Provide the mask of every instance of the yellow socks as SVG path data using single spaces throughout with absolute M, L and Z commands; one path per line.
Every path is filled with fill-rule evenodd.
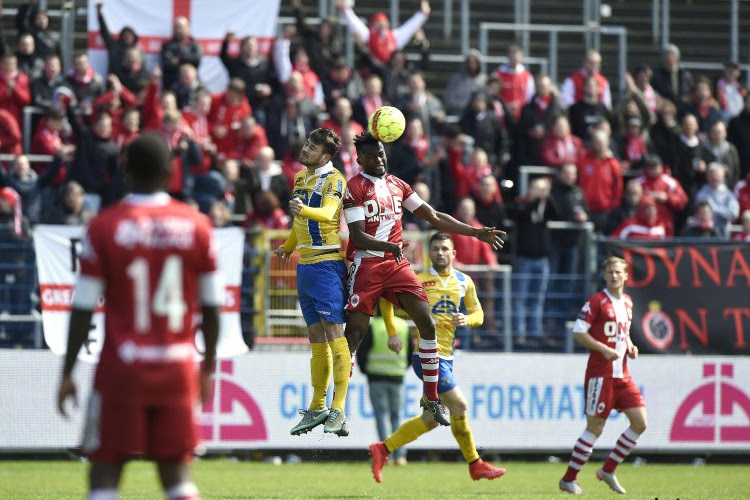
M 431 429 L 425 424 L 420 415 L 412 418 L 403 423 L 390 437 L 385 440 L 385 445 L 388 451 L 392 452 L 401 447 L 415 440 L 420 436 Z
M 309 408 L 313 410 L 320 410 L 326 408 L 326 394 L 330 381 L 333 364 L 331 352 L 328 343 L 311 343 L 312 355 L 310 363 L 311 375 L 311 379 L 313 390 L 313 396 Z
M 328 344 L 332 353 L 333 362 L 334 393 L 331 408 L 338 409 L 343 412 L 349 383 L 351 368 L 351 356 L 346 338 L 342 337 L 329 341 Z
M 451 430 L 467 463 L 473 462 L 480 458 L 475 446 L 475 444 L 472 432 L 468 424 L 467 416 L 465 414 L 455 416 L 451 415 L 450 419 L 451 423 Z

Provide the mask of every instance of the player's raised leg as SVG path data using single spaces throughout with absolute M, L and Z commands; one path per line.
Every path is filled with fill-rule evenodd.
M 397 297 L 400 304 L 416 325 L 419 332 L 419 356 L 422 367 L 424 395 L 420 401 L 420 406 L 433 415 L 437 423 L 446 426 L 451 424 L 446 416 L 444 407 L 438 396 L 438 376 L 439 366 L 438 347 L 434 319 L 433 321 L 428 303 L 409 293 L 398 293 Z
M 602 468 L 597 471 L 596 475 L 598 479 L 606 482 L 611 489 L 616 492 L 624 495 L 627 491 L 621 486 L 615 475 L 615 469 L 630 453 L 637 443 L 638 438 L 646 430 L 647 424 L 646 407 L 640 406 L 622 410 L 629 419 L 630 425 L 620 436 L 614 448 L 605 462 Z

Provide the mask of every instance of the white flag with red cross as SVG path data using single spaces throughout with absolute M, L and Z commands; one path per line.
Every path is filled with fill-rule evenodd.
M 139 45 L 147 57 L 150 67 L 157 64 L 162 44 L 171 38 L 173 21 L 179 17 L 185 17 L 190 21 L 192 37 L 201 45 L 203 56 L 199 69 L 199 78 L 212 93 L 225 91 L 228 81 L 228 75 L 218 56 L 227 31 L 233 31 L 237 37 L 230 47 L 230 55 L 236 55 L 239 50 L 239 39 L 252 35 L 258 38 L 261 52 L 267 53 L 277 29 L 280 0 L 111 0 L 103 2 L 102 12 L 111 33 L 116 37 L 124 26 L 132 27 L 139 37 Z M 107 51 L 99 32 L 95 1 L 88 1 L 88 54 L 95 71 L 105 78 L 107 69 Z

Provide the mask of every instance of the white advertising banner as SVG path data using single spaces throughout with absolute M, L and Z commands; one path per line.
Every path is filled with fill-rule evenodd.
M 73 290 L 79 267 L 78 259 L 84 228 L 79 226 L 38 225 L 33 233 L 38 273 L 43 328 L 46 343 L 54 354 L 64 354 L 67 347 L 67 334 Z M 219 251 L 219 268 L 225 284 L 226 296 L 222 315 L 217 353 L 221 358 L 247 352 L 247 347 L 243 340 L 240 319 L 240 295 L 244 241 L 244 231 L 239 228 L 214 229 L 214 234 Z M 93 326 L 86 348 L 81 350 L 79 359 L 90 362 L 97 362 L 104 337 L 104 311 L 99 307 L 92 318 Z M 202 339 L 198 336 L 199 348 Z
M 586 425 L 583 415 L 583 379 L 586 357 L 582 355 L 559 355 L 458 353 L 455 363 L 455 377 L 469 401 L 469 420 L 479 449 L 505 451 L 568 452 Z M 218 363 L 213 402 L 198 412 L 203 438 L 208 450 L 250 449 L 349 448 L 364 449 L 377 438 L 365 377 L 356 370 L 347 397 L 347 412 L 351 436 L 344 438 L 323 434 L 322 428 L 297 438 L 288 432 L 298 421 L 297 409 L 307 407 L 311 394 L 309 383 L 309 352 L 252 352 Z M 692 357 L 653 355 L 643 356 L 631 364 L 634 378 L 644 394 L 650 425 L 638 442 L 639 451 L 750 452 L 750 360 L 744 357 Z M 68 422 L 55 413 L 54 394 L 62 359 L 45 351 L 0 351 L 0 377 L 7 382 L 0 385 L 0 426 L 0 449 L 52 449 L 77 446 L 83 417 L 83 404 Z M 408 446 L 413 449 L 452 449 L 456 446 L 449 428 L 438 428 Z M 410 370 L 405 379 L 406 389 L 402 415 L 405 419 L 418 413 L 421 383 Z M 613 414 L 595 448 L 611 448 L 627 424 L 624 415 Z M 93 375 L 92 365 L 82 364 L 75 371 L 82 397 L 86 397 Z
M 275 36 L 281 0 L 244 1 L 228 0 L 151 0 L 147 2 L 142 0 L 104 0 L 102 11 L 112 36 L 117 36 L 123 27 L 130 26 L 138 34 L 140 45 L 152 65 L 158 64 L 161 45 L 172 37 L 173 20 L 178 17 L 186 17 L 190 21 L 192 35 L 201 46 L 203 55 L 199 68 L 199 78 L 212 93 L 225 91 L 228 81 L 227 73 L 219 58 L 221 45 L 227 31 L 234 31 L 237 38 L 230 46 L 230 54 L 235 55 L 239 52 L 239 39 L 251 35 L 258 37 L 260 51 L 267 53 L 272 39 Z M 99 32 L 95 0 L 88 3 L 88 51 L 92 66 L 101 75 L 107 75 L 107 51 Z

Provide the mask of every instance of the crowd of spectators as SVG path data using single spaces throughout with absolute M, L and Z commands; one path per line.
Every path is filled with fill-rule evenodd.
M 290 223 L 288 204 L 293 176 L 303 166 L 295 159 L 307 134 L 318 125 L 333 128 L 342 138 L 343 146 L 332 162 L 348 178 L 360 171 L 352 141 L 367 125 L 367 116 L 385 103 L 399 107 L 408 118 L 404 137 L 388 146 L 390 171 L 415 187 L 435 206 L 473 224 L 503 227 L 511 219 L 515 264 L 539 275 L 577 272 L 581 239 L 577 231 L 561 233 L 554 246 L 545 221 L 592 222 L 597 233 L 619 238 L 661 239 L 678 236 L 750 239 L 750 96 L 740 83 L 738 64 L 728 61 L 718 82 L 681 68 L 679 48 L 667 45 L 660 68 L 638 65 L 627 77 L 626 93 L 618 95 L 600 69 L 612 64 L 592 49 L 583 54 L 581 67 L 564 79 L 559 91 L 548 75 L 531 73 L 518 46 L 508 46 L 508 61 L 484 75 L 479 51 L 471 50 L 440 93 L 426 79 L 431 46 L 422 28 L 430 15 L 430 3 L 422 0 L 419 9 L 401 26 L 391 26 L 387 16 L 379 12 L 363 23 L 345 0 L 334 1 L 338 16 L 311 26 L 300 0 L 291 0 L 296 23 L 283 28 L 267 55 L 260 52 L 257 38 L 227 32 L 219 54 L 230 81 L 223 92 L 211 95 L 197 73 L 203 55 L 186 18 L 175 19 L 172 38 L 163 44 L 158 65 L 149 68 L 140 46 L 137 26 L 123 28 L 116 37 L 108 30 L 106 7 L 96 4 L 99 29 L 108 53 L 108 74 L 96 74 L 85 52 L 75 54 L 71 68 L 61 68 L 59 38 L 49 27 L 49 17 L 32 1 L 20 7 L 16 19 L 17 34 L 0 33 L 0 152 L 16 158 L 0 166 L 0 186 L 15 194 L 2 197 L 0 221 L 16 228 L 21 214 L 22 232 L 39 222 L 79 224 L 126 193 L 119 162 L 129 143 L 144 129 L 161 133 L 172 149 L 174 165 L 169 194 L 190 201 L 219 225 L 242 221 L 245 225 L 285 229 Z M 53 155 L 54 162 L 30 162 L 22 153 L 22 109 L 30 104 L 46 111 L 34 119 L 30 153 Z M 493 264 L 510 257 L 458 241 L 456 264 Z M 558 174 L 533 185 L 528 193 L 519 192 L 519 166 L 540 165 L 556 168 Z M 344 55 L 344 35 L 355 39 L 355 59 L 351 66 Z M 533 282 L 533 296 L 544 295 L 545 279 Z M 529 319 L 529 329 L 539 328 L 536 311 Z M 407 228 L 422 229 L 418 221 L 407 219 Z M 404 50 L 419 54 L 414 63 L 408 61 Z M 742 232 L 730 233 L 731 224 L 742 224 Z M 529 307 L 538 312 L 539 301 L 533 298 Z

